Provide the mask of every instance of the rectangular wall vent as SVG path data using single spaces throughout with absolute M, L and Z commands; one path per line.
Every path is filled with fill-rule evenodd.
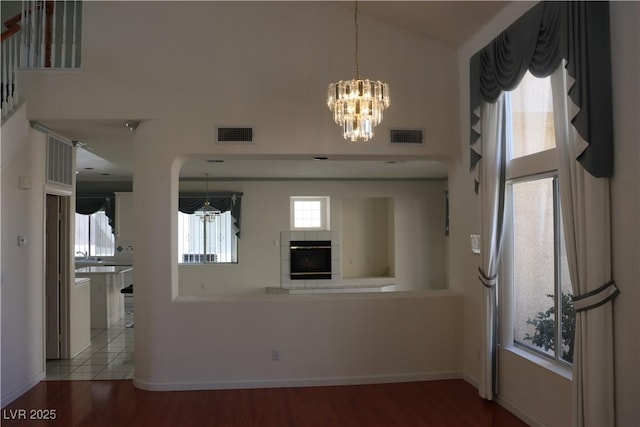
M 249 127 L 217 127 L 217 142 L 228 143 L 242 143 L 253 142 L 253 129 Z
M 57 184 L 68 186 L 72 186 L 73 172 L 73 144 L 49 134 L 47 137 L 47 168 L 46 172 L 47 182 Z
M 393 144 L 423 144 L 423 131 L 420 129 L 410 130 L 412 129 L 391 129 L 390 132 L 390 142 Z

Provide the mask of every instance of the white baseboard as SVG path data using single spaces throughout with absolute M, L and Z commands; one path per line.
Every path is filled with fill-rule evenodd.
M 495 397 L 494 401 L 501 406 L 513 414 L 521 420 L 527 424 L 532 427 L 543 427 L 543 425 L 537 420 L 524 411 L 520 409 L 510 401 L 499 394 Z M 479 386 L 477 379 L 470 377 L 466 375 L 463 375 L 463 380 L 464 380 L 472 385 L 478 390 Z
M 307 387 L 314 386 L 355 385 L 367 384 L 390 383 L 425 381 L 462 378 L 461 372 L 457 371 L 443 372 L 409 374 L 341 377 L 315 378 L 285 379 L 255 380 L 222 381 L 200 382 L 177 382 L 163 383 L 143 381 L 134 378 L 133 383 L 136 388 L 152 391 L 172 391 L 236 389 L 259 388 Z
M 73 353 L 69 359 L 72 359 L 76 357 L 86 350 L 91 346 L 91 341 L 88 342 L 88 343 L 82 346 L 80 350 L 76 351 L 74 355 Z
M 506 409 L 528 425 L 532 427 L 543 427 L 543 425 L 537 420 L 524 411 L 519 408 L 507 399 L 499 395 L 495 398 L 495 402 Z
M 463 375 L 462 379 L 464 380 L 473 386 L 477 389 L 479 389 L 479 383 L 477 379 L 469 376 L 467 375 Z
M 2 396 L 1 403 L 1 407 L 5 407 L 19 397 L 25 393 L 45 378 L 46 372 L 42 371 L 30 380 L 24 384 L 9 393 L 5 396 Z

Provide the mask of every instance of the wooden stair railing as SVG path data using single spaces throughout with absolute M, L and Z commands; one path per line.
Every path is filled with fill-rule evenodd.
M 79 67 L 78 23 L 80 22 L 80 9 L 82 2 L 78 0 L 22 0 L 21 12 L 4 22 L 5 29 L 1 34 L 1 59 L 2 63 L 0 73 L 1 82 L 0 86 L 2 115 L 3 120 L 18 103 L 18 69 L 74 69 Z
M 44 9 L 44 26 L 42 34 L 43 38 L 43 43 L 45 47 L 44 54 L 44 67 L 51 67 L 52 26 L 54 11 L 54 1 L 50 0 L 36 2 L 35 9 L 37 11 Z M 15 34 L 19 33 L 23 26 L 21 24 L 23 17 L 27 18 L 32 16 L 34 10 L 34 6 L 31 6 L 25 9 L 23 1 L 23 11 L 3 23 L 7 29 L 1 33 L 0 40 L 3 42 Z

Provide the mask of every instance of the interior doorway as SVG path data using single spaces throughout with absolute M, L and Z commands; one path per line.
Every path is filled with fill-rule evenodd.
M 68 293 L 69 273 L 70 233 L 69 196 L 62 196 L 47 193 L 45 207 L 45 320 L 46 324 L 45 343 L 46 360 L 55 360 L 68 357 L 68 341 L 69 297 Z

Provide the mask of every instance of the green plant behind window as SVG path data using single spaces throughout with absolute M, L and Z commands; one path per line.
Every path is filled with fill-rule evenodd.
M 536 346 L 542 348 L 546 351 L 550 350 L 555 352 L 556 330 L 555 319 L 555 313 L 556 309 L 553 305 L 547 311 L 538 313 L 534 319 L 528 319 L 527 324 L 534 326 L 535 330 L 533 336 L 527 333 L 523 340 L 530 341 Z M 575 332 L 575 311 L 573 305 L 571 294 L 563 293 L 561 313 L 562 317 L 562 359 L 567 362 L 572 363 L 573 359 Z M 553 300 L 555 296 L 552 294 L 545 295 Z

